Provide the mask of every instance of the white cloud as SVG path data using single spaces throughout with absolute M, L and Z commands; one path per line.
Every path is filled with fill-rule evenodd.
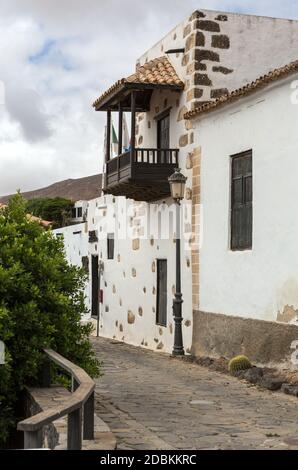
M 136 58 L 185 17 L 198 8 L 207 8 L 277 16 L 294 17 L 298 14 L 297 1 L 274 2 L 265 0 L 248 2 L 223 0 L 152 0 L 148 2 L 132 0 L 33 0 L 1 0 L 0 45 L 2 53 L 0 57 L 0 81 L 4 82 L 6 94 L 6 106 L 0 105 L 0 194 L 10 193 L 19 188 L 23 190 L 33 189 L 64 178 L 77 177 L 95 173 L 101 171 L 103 141 L 104 115 L 93 111 L 91 103 L 104 89 L 119 78 L 132 72 Z

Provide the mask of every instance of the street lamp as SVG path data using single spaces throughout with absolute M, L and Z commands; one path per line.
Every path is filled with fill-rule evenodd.
M 173 174 L 168 179 L 170 186 L 172 196 L 176 204 L 176 284 L 175 295 L 173 301 L 173 313 L 175 325 L 174 338 L 174 345 L 172 353 L 174 356 L 184 355 L 183 339 L 182 334 L 182 302 L 183 304 L 181 289 L 181 252 L 180 241 L 181 237 L 180 232 L 181 232 L 180 221 L 180 203 L 184 196 L 185 186 L 187 178 L 181 173 L 178 167 Z

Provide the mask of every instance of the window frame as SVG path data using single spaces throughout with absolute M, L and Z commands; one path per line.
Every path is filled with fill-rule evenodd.
M 108 233 L 107 236 L 107 258 L 108 260 L 112 260 L 114 259 L 115 249 L 115 238 L 114 233 Z
M 229 232 L 229 249 L 234 252 L 245 251 L 251 251 L 253 248 L 253 151 L 254 150 L 251 149 L 231 155 L 230 156 L 230 209 Z M 251 178 L 251 201 L 243 203 L 243 207 L 251 205 L 251 215 L 250 238 L 249 242 L 243 246 L 239 243 L 240 234 L 238 234 L 238 243 L 234 244 L 234 239 L 235 229 L 233 216 L 234 214 L 234 181 L 237 179 L 233 177 L 233 164 L 236 158 L 250 157 L 251 161 L 251 170 L 250 175 L 248 171 L 248 173 L 242 177 L 242 194 L 243 192 L 243 178 Z

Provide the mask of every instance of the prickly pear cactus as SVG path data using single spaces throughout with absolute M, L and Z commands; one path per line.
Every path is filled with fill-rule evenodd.
M 228 365 L 228 368 L 231 374 L 235 374 L 237 371 L 250 369 L 252 366 L 251 362 L 249 360 L 246 356 L 242 355 L 238 355 L 240 356 L 235 356 L 235 357 L 231 359 Z

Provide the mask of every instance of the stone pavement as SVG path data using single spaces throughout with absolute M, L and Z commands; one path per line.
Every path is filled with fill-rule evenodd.
M 103 338 L 91 338 L 99 359 L 103 361 L 104 376 L 96 380 L 96 411 L 108 425 L 117 438 L 118 449 L 142 449 L 146 450 L 189 449 L 298 449 L 298 399 L 280 393 L 263 390 L 234 378 L 167 355 L 153 352 Z

